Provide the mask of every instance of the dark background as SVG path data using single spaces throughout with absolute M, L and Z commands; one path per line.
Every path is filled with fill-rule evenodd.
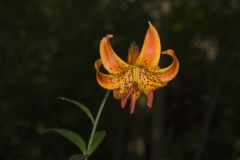
M 141 0 L 17 0 L 0 0 L 0 160 L 65 160 L 72 154 L 79 152 L 77 148 L 59 135 L 51 133 L 44 134 L 45 129 L 58 127 L 74 130 L 87 139 L 90 132 L 91 123 L 82 112 L 71 104 L 57 99 L 58 96 L 71 98 L 80 101 L 89 107 L 95 115 L 103 97 L 106 91 L 97 84 L 95 77 L 94 63 L 99 57 L 99 43 L 102 37 L 109 33 L 115 34 L 111 42 L 114 49 L 122 58 L 126 59 L 129 45 L 134 40 L 141 46 L 148 27 L 147 21 L 151 21 L 157 29 L 161 37 L 162 49 L 174 49 L 176 54 L 180 61 L 180 70 L 176 78 L 165 87 L 158 90 L 155 94 L 153 107 L 150 111 L 145 105 L 145 96 L 140 99 L 133 115 L 129 115 L 129 108 L 122 110 L 119 103 L 110 96 L 98 128 L 107 130 L 107 137 L 91 159 L 122 160 L 240 160 L 240 154 L 240 92 L 240 2 L 236 0 L 197 0 L 157 0 L 153 1 Z M 169 59 L 162 56 L 160 66 Z

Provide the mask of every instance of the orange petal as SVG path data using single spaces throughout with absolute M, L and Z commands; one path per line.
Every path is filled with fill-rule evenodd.
M 139 70 L 139 74 L 138 85 L 141 91 L 142 89 L 147 96 L 149 94 L 147 93 L 151 90 L 156 90 L 157 88 L 165 86 L 167 83 L 162 81 L 161 79 L 156 76 L 158 76 L 158 72 L 156 72 L 160 69 L 158 67 L 154 67 L 150 68 L 144 67 Z
M 174 51 L 172 49 L 168 49 L 170 50 L 167 50 L 161 53 L 164 54 L 169 55 L 173 58 L 173 62 L 167 67 L 162 69 L 158 69 L 157 73 L 157 77 L 163 82 L 167 82 L 171 80 L 175 77 L 179 70 L 179 63 L 178 59 L 175 55 Z
M 123 61 L 120 57 L 118 57 L 112 48 L 110 43 L 109 40 L 112 36 L 113 37 L 112 35 L 108 35 L 102 39 L 100 43 L 100 54 L 102 62 L 104 67 L 109 73 L 113 74 L 117 74 L 125 70 L 129 65 Z
M 161 49 L 160 39 L 157 31 L 151 23 L 149 21 L 149 28 L 146 34 L 143 46 L 140 54 L 136 62 L 136 65 L 148 66 L 149 67 L 157 66 L 159 62 Z
M 138 45 L 134 42 L 132 42 L 130 48 L 129 46 L 128 55 L 128 64 L 133 65 L 134 65 L 139 55 L 139 49 Z
M 140 75 L 141 83 L 138 85 L 142 86 L 143 89 L 145 94 L 148 95 L 148 91 L 150 90 L 154 90 L 160 87 L 167 85 L 167 83 L 175 77 L 179 69 L 179 62 L 176 56 L 175 55 L 173 50 L 168 50 L 162 53 L 165 54 L 172 56 L 173 60 L 172 64 L 167 67 L 162 69 L 159 66 L 155 67 L 149 68 L 151 67 L 145 68 L 143 71 L 142 69 Z
M 114 75 L 110 75 L 101 73 L 99 70 L 99 69 L 102 64 L 102 63 L 101 59 L 98 59 L 95 63 L 95 67 L 96 71 L 97 83 L 98 81 L 99 85 L 106 89 L 112 90 L 110 89 L 115 89 L 119 88 L 120 84 L 119 81 L 119 77 Z

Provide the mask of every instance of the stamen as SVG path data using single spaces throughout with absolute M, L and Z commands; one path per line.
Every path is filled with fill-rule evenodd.
M 129 97 L 132 93 L 134 90 L 132 87 L 128 92 L 129 93 L 124 94 L 121 101 L 121 107 L 124 108 L 125 108 L 126 104 L 127 101 Z
M 133 82 L 133 85 L 132 83 L 134 91 L 140 91 L 139 86 L 138 88 L 138 83 L 137 82 Z
M 134 112 L 136 101 L 136 97 L 135 92 L 138 91 L 139 91 L 138 84 L 137 82 L 133 82 L 131 89 L 129 89 L 129 91 L 127 93 L 122 96 L 121 103 L 121 107 L 124 108 L 125 108 L 128 98 L 132 95 L 130 103 L 130 113 L 132 114 Z
M 135 97 L 134 96 L 131 100 L 130 105 L 130 113 L 132 114 L 134 112 L 136 101 Z
M 137 82 L 133 82 L 133 86 L 136 87 L 138 86 L 138 83 Z
M 147 98 L 148 102 L 147 100 L 147 106 L 150 108 L 152 108 L 153 100 L 153 90 L 149 90 L 151 91 L 148 91 Z

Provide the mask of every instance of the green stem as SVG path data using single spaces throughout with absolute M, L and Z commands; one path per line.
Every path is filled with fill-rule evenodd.
M 88 144 L 87 148 L 87 152 L 88 154 L 91 148 L 92 143 L 94 135 L 95 134 L 98 123 L 103 109 L 105 105 L 105 104 L 110 92 L 110 90 L 108 90 L 104 98 L 103 99 L 99 109 L 97 113 L 97 115 L 95 119 L 91 133 Z M 86 158 L 85 160 L 87 160 Z

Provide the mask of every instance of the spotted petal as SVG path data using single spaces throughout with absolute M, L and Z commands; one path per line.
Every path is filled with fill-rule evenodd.
M 149 21 L 149 28 L 146 34 L 143 46 L 139 56 L 136 62 L 136 65 L 146 66 L 150 67 L 157 66 L 159 62 L 161 49 L 160 39 L 157 31 L 151 23 Z
M 117 74 L 123 71 L 127 68 L 129 67 L 129 65 L 123 61 L 120 57 L 118 57 L 112 48 L 110 43 L 109 40 L 114 35 L 108 35 L 102 39 L 100 43 L 100 54 L 103 65 L 106 70 L 111 74 Z
M 179 69 L 179 62 L 177 58 L 174 53 L 174 51 L 170 49 L 163 52 L 162 54 L 166 54 L 171 56 L 173 58 L 173 62 L 167 67 L 162 69 L 159 67 L 151 67 L 145 68 L 140 70 L 140 77 L 141 81 L 140 82 L 140 86 L 143 86 L 144 93 L 147 95 L 149 94 L 149 91 L 154 90 L 161 87 L 165 86 L 171 80 L 175 77 Z
M 178 59 L 175 55 L 174 51 L 172 49 L 168 49 L 170 50 L 167 50 L 161 53 L 164 54 L 169 55 L 173 58 L 173 62 L 167 67 L 162 69 L 158 69 L 154 71 L 153 71 L 156 75 L 157 73 L 157 78 L 161 80 L 162 82 L 166 82 L 166 83 L 174 78 L 178 72 L 179 68 L 179 63 Z
M 120 84 L 119 82 L 119 78 L 118 76 L 105 74 L 100 72 L 99 69 L 101 67 L 102 63 L 101 59 L 98 59 L 95 63 L 96 74 L 97 80 L 97 81 L 103 88 L 108 89 L 110 90 L 119 88 Z

